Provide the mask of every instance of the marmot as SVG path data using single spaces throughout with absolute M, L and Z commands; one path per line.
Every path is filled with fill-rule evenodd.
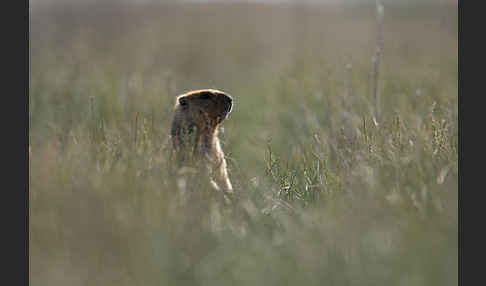
M 217 190 L 223 191 L 226 194 L 233 194 L 233 188 L 228 176 L 226 160 L 219 141 L 218 134 L 218 126 L 225 120 L 232 109 L 233 101 L 232 97 L 225 92 L 213 89 L 203 89 L 188 92 L 177 97 L 174 109 L 174 115 L 172 123 L 171 132 L 172 141 L 175 152 L 178 156 L 179 162 L 183 162 L 190 157 L 198 161 L 205 160 L 205 166 L 208 173 L 211 185 Z

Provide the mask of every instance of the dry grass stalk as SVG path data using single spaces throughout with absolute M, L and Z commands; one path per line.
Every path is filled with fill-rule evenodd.
M 375 125 L 378 125 L 378 121 L 377 98 L 377 90 L 379 71 L 379 65 L 381 56 L 383 49 L 383 45 L 384 41 L 383 38 L 383 27 L 384 7 L 381 1 L 377 1 L 376 7 L 377 9 L 377 30 L 376 47 L 375 54 L 372 58 L 371 83 L 371 94 L 373 98 L 373 120 Z

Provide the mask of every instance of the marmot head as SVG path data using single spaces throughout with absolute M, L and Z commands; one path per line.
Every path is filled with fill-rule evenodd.
M 186 127 L 192 127 L 192 126 L 203 129 L 209 128 L 212 129 L 217 127 L 227 116 L 231 112 L 233 101 L 231 96 L 224 92 L 212 89 L 204 89 L 202 90 L 197 90 L 186 93 L 177 97 L 176 109 L 184 119 Z

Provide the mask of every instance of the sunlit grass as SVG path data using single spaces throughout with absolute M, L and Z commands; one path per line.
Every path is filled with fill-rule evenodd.
M 81 14 L 46 9 L 31 15 L 31 63 L 29 89 L 30 283 L 36 285 L 457 285 L 457 194 L 458 190 L 457 57 L 457 30 L 453 30 L 456 7 L 425 10 L 413 15 L 397 8 L 385 10 L 384 50 L 378 84 L 379 125 L 373 123 L 369 75 L 374 43 L 373 7 L 338 9 L 333 7 L 294 10 L 287 8 L 221 5 L 217 6 L 154 7 Z M 196 88 L 219 88 L 233 95 L 235 106 L 224 126 L 223 144 L 238 202 L 233 208 L 223 207 L 219 198 L 192 169 L 178 170 L 171 159 L 169 129 L 175 95 Z

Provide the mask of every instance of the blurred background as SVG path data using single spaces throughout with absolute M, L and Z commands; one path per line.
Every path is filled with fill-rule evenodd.
M 373 0 L 255 1 L 90 1 L 30 0 L 29 143 L 29 191 L 30 205 L 29 266 L 30 285 L 323 285 L 457 285 L 458 277 L 458 162 L 457 154 L 458 116 L 458 43 L 457 0 L 383 1 L 383 18 L 379 17 L 379 8 Z M 228 92 L 234 99 L 234 107 L 220 135 L 239 202 L 231 210 L 215 203 L 217 195 L 201 187 L 198 175 L 179 174 L 171 164 L 169 132 L 175 97 L 192 89 L 215 88 Z

